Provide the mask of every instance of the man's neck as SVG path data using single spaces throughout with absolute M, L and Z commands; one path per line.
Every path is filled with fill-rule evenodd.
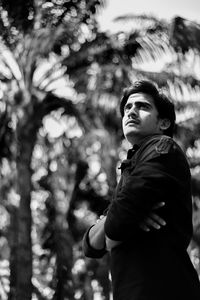
M 134 149 L 135 145 L 136 147 L 140 147 L 143 143 L 149 140 L 150 138 L 158 136 L 160 136 L 163 134 L 153 134 L 151 135 L 145 136 L 144 138 L 136 140 L 134 143 L 130 143 Z

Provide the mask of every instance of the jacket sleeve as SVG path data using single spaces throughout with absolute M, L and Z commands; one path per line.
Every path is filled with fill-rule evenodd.
M 118 192 L 108 211 L 107 218 L 105 224 L 105 234 L 111 239 L 118 241 L 123 241 L 133 236 L 134 232 L 140 230 L 139 225 L 149 214 L 155 204 L 162 201 L 166 203 L 165 208 L 166 208 L 168 200 L 173 197 L 174 189 L 184 192 L 186 188 L 184 185 L 185 181 L 184 173 L 180 177 L 176 171 L 179 167 L 176 168 L 176 160 L 177 158 L 175 153 L 165 153 L 160 155 L 156 155 L 153 157 L 137 164 L 137 165 L 130 174 L 124 176 L 124 181 L 121 188 Z
M 106 246 L 106 244 L 103 249 L 98 250 L 94 248 L 90 245 L 89 237 L 89 233 L 90 229 L 95 225 L 92 225 L 86 232 L 84 235 L 82 242 L 82 246 L 83 252 L 86 257 L 93 258 L 101 258 L 107 253 Z

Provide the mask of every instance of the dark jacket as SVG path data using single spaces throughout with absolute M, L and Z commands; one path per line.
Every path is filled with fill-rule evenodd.
M 133 150 L 129 150 L 127 159 L 121 163 L 121 168 L 122 174 L 112 202 L 108 210 L 105 226 L 105 233 L 111 239 L 124 242 L 119 246 L 115 247 L 111 252 L 111 270 L 114 300 L 200 300 L 200 286 L 197 274 L 186 251 L 192 236 L 192 211 L 191 188 L 191 180 L 189 166 L 186 157 L 180 148 L 174 140 L 166 136 L 155 135 L 147 138 L 140 146 Z M 141 231 L 139 225 L 152 210 L 153 206 L 161 201 L 165 202 L 165 206 L 157 210 L 157 213 L 166 221 L 167 225 L 158 230 L 152 228 L 150 232 Z M 90 256 L 90 247 L 85 234 L 84 245 L 85 254 Z M 101 256 L 106 252 L 102 250 Z M 94 251 L 91 256 L 95 257 Z M 98 256 L 99 252 L 97 250 L 96 255 Z

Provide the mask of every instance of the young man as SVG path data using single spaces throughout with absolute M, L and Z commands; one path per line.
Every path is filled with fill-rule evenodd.
M 174 106 L 164 94 L 150 81 L 138 81 L 131 88 L 126 90 L 120 105 L 123 131 L 126 138 L 132 146 L 127 155 L 127 159 L 121 163 L 121 177 L 111 204 L 106 215 L 88 230 L 83 239 L 83 249 L 87 257 L 101 258 L 108 250 L 111 256 L 111 270 L 114 300 L 200 300 L 200 286 L 198 277 L 187 253 L 187 248 L 192 236 L 192 210 L 190 169 L 186 157 L 176 142 L 172 139 L 175 121 L 175 115 Z M 165 205 L 158 208 L 157 203 L 165 203 Z

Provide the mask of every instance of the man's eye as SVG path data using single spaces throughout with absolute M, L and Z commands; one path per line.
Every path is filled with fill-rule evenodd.
M 138 108 L 143 109 L 148 109 L 149 107 L 149 105 L 145 103 L 140 103 L 139 105 L 138 103 Z
M 142 103 L 137 106 L 140 108 L 146 108 L 147 106 L 148 105 Z
M 131 109 L 131 104 L 130 106 L 129 104 L 125 106 L 124 111 L 126 111 Z

